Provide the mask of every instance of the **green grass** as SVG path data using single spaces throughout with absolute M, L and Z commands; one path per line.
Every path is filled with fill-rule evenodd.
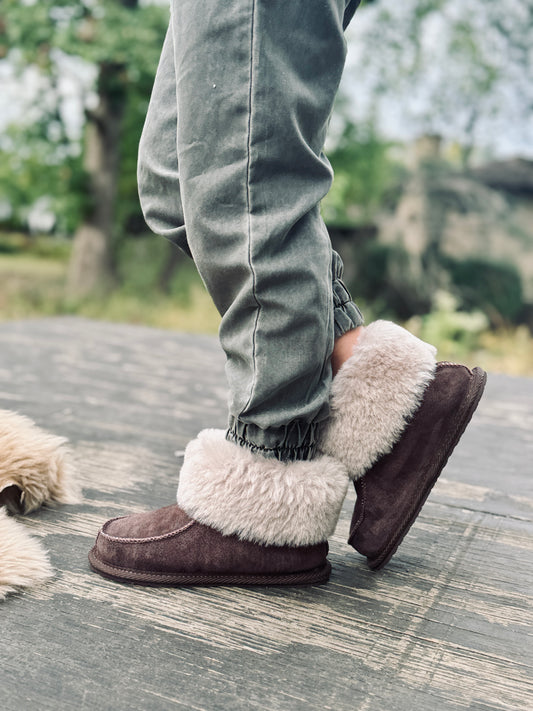
M 488 318 L 482 312 L 463 312 L 458 310 L 454 297 L 444 291 L 436 294 L 437 309 L 426 316 L 411 318 L 406 325 L 409 330 L 424 340 L 437 346 L 439 360 L 463 363 L 471 367 L 478 365 L 488 371 L 519 375 L 533 376 L 533 338 L 526 326 L 503 328 L 495 331 L 488 329 Z
M 109 294 L 97 294 L 88 298 L 75 300 L 67 296 L 66 287 L 68 264 L 68 253 L 42 258 L 31 251 L 10 253 L 0 249 L 0 320 L 10 320 L 67 314 L 72 314 L 104 320 L 142 324 L 194 333 L 217 333 L 220 318 L 192 263 L 180 265 L 169 286 L 169 294 L 164 293 L 154 285 L 158 272 L 153 263 L 137 250 L 130 250 L 129 258 L 123 258 L 124 284 Z

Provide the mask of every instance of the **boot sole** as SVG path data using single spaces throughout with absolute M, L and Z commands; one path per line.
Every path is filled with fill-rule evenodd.
M 88 556 L 90 565 L 93 570 L 106 578 L 123 583 L 131 583 L 152 586 L 278 586 L 308 585 L 322 583 L 329 579 L 331 571 L 331 564 L 327 561 L 323 566 L 307 571 L 296 573 L 269 575 L 229 574 L 194 573 L 168 573 L 146 572 L 131 570 L 109 565 L 98 558 L 93 547 Z
M 459 441 L 471 419 L 478 405 L 486 385 L 487 375 L 482 369 L 477 367 L 472 370 L 474 376 L 463 402 L 464 406 L 457 419 L 457 423 L 439 457 L 434 464 L 434 470 L 433 474 L 415 502 L 395 535 L 389 542 L 380 555 L 371 559 L 367 557 L 367 565 L 374 570 L 378 570 L 385 566 L 391 559 L 416 519 L 452 453 Z

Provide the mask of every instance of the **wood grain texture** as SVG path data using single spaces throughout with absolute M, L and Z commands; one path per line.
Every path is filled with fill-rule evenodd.
M 84 489 L 84 501 L 80 505 L 42 510 L 23 520 L 30 532 L 44 540 L 57 573 L 55 580 L 31 592 L 10 597 L 0 606 L 0 710 L 67 709 L 158 711 L 177 709 L 327 709 L 359 711 L 533 710 L 533 604 L 533 380 L 490 376 L 486 394 L 472 423 L 409 535 L 389 565 L 377 574 L 345 543 L 354 496 L 349 496 L 331 546 L 332 578 L 327 585 L 306 588 L 262 589 L 213 588 L 163 589 L 118 585 L 91 573 L 85 558 L 99 526 L 111 516 L 151 509 L 173 501 L 184 446 L 201 428 L 225 426 L 224 359 L 214 339 L 123 325 L 104 324 L 74 317 L 0 324 L 0 406 L 34 417 L 40 426 L 70 438 Z

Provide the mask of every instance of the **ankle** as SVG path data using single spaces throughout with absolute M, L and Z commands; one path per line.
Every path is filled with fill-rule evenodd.
M 359 338 L 362 334 L 364 330 L 364 326 L 360 326 L 345 333 L 335 340 L 334 348 L 331 359 L 333 378 L 341 367 L 351 356 Z

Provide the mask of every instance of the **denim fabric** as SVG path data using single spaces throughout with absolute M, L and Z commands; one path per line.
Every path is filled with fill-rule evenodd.
M 363 318 L 341 282 L 342 262 L 333 250 L 318 207 L 331 186 L 332 170 L 321 149 L 345 59 L 344 12 L 353 13 L 354 3 L 337 0 L 226 0 L 223 4 L 208 0 L 171 0 L 171 19 L 140 144 L 138 176 L 141 203 L 148 225 L 190 254 L 222 317 L 219 336 L 227 357 L 226 368 L 230 391 L 228 439 L 279 459 L 310 458 L 314 454 L 318 424 L 327 417 L 331 369 L 329 361 L 335 337 L 361 324 Z

